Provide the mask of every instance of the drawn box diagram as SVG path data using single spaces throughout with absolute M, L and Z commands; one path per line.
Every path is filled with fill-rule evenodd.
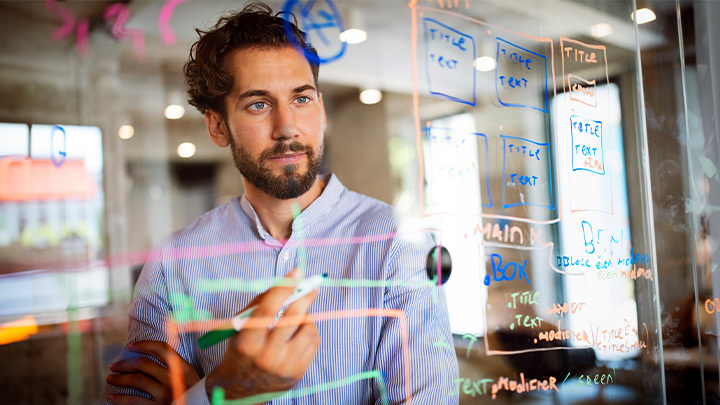
M 489 186 L 488 144 L 485 134 L 465 132 L 449 128 L 433 127 L 425 127 L 424 132 L 427 144 L 423 158 L 425 169 L 425 174 L 430 196 L 428 205 L 447 213 L 476 213 L 481 211 L 481 207 L 491 207 L 493 204 Z
M 475 73 L 474 64 L 476 52 L 474 38 L 431 18 L 424 18 L 423 22 L 425 34 L 427 79 L 430 93 L 434 95 L 441 96 L 453 101 L 473 106 L 476 106 L 475 85 Z
M 487 286 L 487 298 L 484 308 L 486 350 L 489 355 L 498 354 L 517 353 L 567 348 L 571 346 L 580 347 L 588 347 L 592 345 L 593 334 L 588 301 L 557 302 L 554 297 L 546 296 L 538 286 L 550 279 L 561 277 L 567 282 L 581 279 L 586 276 L 567 274 L 554 268 L 551 264 L 552 249 L 550 245 L 533 248 L 521 248 L 488 243 L 484 245 L 485 271 L 484 281 Z
M 552 190 L 553 186 L 548 143 L 540 143 L 521 138 L 501 135 L 503 142 L 503 207 L 507 208 L 526 205 L 543 207 L 554 210 Z
M 598 107 L 598 100 L 596 92 L 596 80 L 600 80 L 601 84 L 609 82 L 608 77 L 606 54 L 606 47 L 598 45 L 590 45 L 561 36 L 561 53 L 564 88 L 571 101 L 593 107 Z
M 572 164 L 573 171 L 581 170 L 585 170 L 596 173 L 601 175 L 605 175 L 605 167 L 603 155 L 602 130 L 602 122 L 593 120 L 575 115 L 570 116 L 571 126 Z
M 527 108 L 548 113 L 547 76 L 547 57 L 519 46 L 497 37 L 497 54 L 496 58 L 497 64 L 495 79 L 495 85 L 498 102 L 503 106 Z

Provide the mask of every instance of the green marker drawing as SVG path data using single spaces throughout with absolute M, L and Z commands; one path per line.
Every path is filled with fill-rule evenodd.
M 225 393 L 223 388 L 219 386 L 217 386 L 213 388 L 212 395 L 212 399 L 211 404 L 214 405 L 224 405 L 225 401 Z
M 298 266 L 304 273 L 306 269 L 306 251 L 304 243 L 304 227 L 302 222 L 300 220 L 298 230 Z M 294 222 L 301 214 L 301 210 L 299 205 L 296 200 L 292 205 L 293 218 Z
M 263 292 L 271 286 L 292 286 L 294 282 L 283 278 L 271 278 L 246 281 L 241 279 L 229 278 L 224 279 L 203 279 L 198 282 L 198 287 L 200 291 L 209 293 L 229 291 L 246 292 Z M 434 277 L 432 280 L 414 280 L 410 281 L 400 280 L 353 279 L 328 279 L 323 283 L 323 287 L 375 288 L 398 287 L 406 287 L 417 288 L 432 287 L 436 286 L 437 281 Z
M 277 397 L 282 396 L 292 399 L 298 398 L 315 393 L 329 390 L 363 380 L 370 379 L 375 379 L 381 394 L 381 400 L 383 404 L 388 405 L 389 401 L 383 377 L 379 370 L 374 370 L 356 374 L 347 378 L 326 383 L 324 383 L 301 389 L 261 394 L 232 401 L 225 401 L 225 405 L 234 405 L 255 404 L 267 402 Z

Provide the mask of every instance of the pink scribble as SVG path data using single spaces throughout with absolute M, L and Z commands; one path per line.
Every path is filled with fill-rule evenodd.
M 77 23 L 77 42 L 76 47 L 78 55 L 86 55 L 88 48 L 88 39 L 89 23 L 86 19 Z
M 126 24 L 129 17 L 129 10 L 127 5 L 119 3 L 114 3 L 106 8 L 104 12 L 104 18 L 109 23 L 114 19 L 111 31 L 113 36 L 118 39 L 130 37 L 132 38 L 134 51 L 139 59 L 144 59 L 146 56 L 144 40 L 144 35 L 142 31 L 138 29 L 127 29 L 123 26 Z
M 63 20 L 63 25 L 57 29 L 52 34 L 52 39 L 59 40 L 71 34 L 75 25 L 75 18 L 71 11 L 64 5 L 60 4 L 55 0 L 45 0 L 45 5 L 46 9 Z
M 171 17 L 175 7 L 180 4 L 189 1 L 187 0 L 168 0 L 163 6 L 158 17 L 158 28 L 161 34 L 164 44 L 168 45 L 172 45 L 176 43 L 177 37 L 172 30 L 169 25 L 169 21 Z

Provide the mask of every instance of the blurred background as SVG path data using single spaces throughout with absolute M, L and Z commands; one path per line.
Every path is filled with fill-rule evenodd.
M 446 287 L 461 380 L 453 382 L 462 403 L 717 403 L 720 399 L 718 352 L 720 277 L 717 273 L 720 194 L 718 140 L 720 106 L 720 2 L 712 0 L 384 0 L 268 1 L 273 9 L 294 11 L 322 58 L 319 78 L 328 119 L 323 170 L 334 172 L 347 187 L 393 205 L 410 226 L 432 229 L 453 257 L 453 271 Z M 211 0 L 135 0 L 113 1 L 1 0 L 0 5 L 0 353 L 0 404 L 95 403 L 100 397 L 109 366 L 124 345 L 129 301 L 148 252 L 166 235 L 185 226 L 205 212 L 243 194 L 240 178 L 228 150 L 217 148 L 208 138 L 203 116 L 186 102 L 182 68 L 199 29 L 210 28 L 225 11 L 241 9 L 246 2 Z M 594 169 L 602 180 L 579 170 L 572 149 L 579 115 L 603 124 L 602 160 Z M 495 399 L 470 383 L 520 375 L 544 379 L 553 376 L 564 384 L 557 392 L 502 393 Z M 455 71 L 437 64 L 434 33 L 443 32 L 472 44 L 475 53 Z M 501 59 L 501 45 L 546 67 L 520 96 L 498 80 L 503 73 L 518 75 L 523 62 Z M 534 284 L 483 282 L 496 269 L 492 257 L 527 263 Z M 558 330 L 560 319 L 570 330 L 591 332 L 594 344 L 564 342 L 537 346 L 539 330 Z M 537 163 L 509 157 L 508 141 L 538 149 Z M 525 189 L 510 176 L 510 168 L 538 178 L 541 190 Z M 561 317 L 552 307 L 584 302 L 592 311 Z M 517 302 L 518 313 L 504 309 L 509 299 L 527 290 L 538 302 Z M 599 62 L 590 68 L 577 59 L 577 49 L 591 50 Z M 626 335 L 599 343 L 599 329 Z M 651 276 L 627 276 L 641 261 Z M 543 317 L 540 329 L 514 318 Z M 327 28 L 312 28 L 313 18 L 326 18 Z M 632 346 L 631 350 L 607 349 L 615 343 Z M 598 383 L 607 375 L 613 383 Z

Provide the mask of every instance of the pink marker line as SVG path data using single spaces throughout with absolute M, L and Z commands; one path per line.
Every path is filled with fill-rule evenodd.
M 144 59 L 146 56 L 144 41 L 144 35 L 140 29 L 125 29 L 125 25 L 129 17 L 129 10 L 127 4 L 116 3 L 107 7 L 103 14 L 105 20 L 109 23 L 111 23 L 113 18 L 116 19 L 112 25 L 112 33 L 115 38 L 121 39 L 129 37 L 132 39 L 134 51 L 139 59 Z
M 75 25 L 75 18 L 71 11 L 65 6 L 56 2 L 56 0 L 45 0 L 45 6 L 47 10 L 59 17 L 63 20 L 63 25 L 52 33 L 52 39 L 59 40 L 71 34 Z
M 170 27 L 169 25 L 169 21 L 172 16 L 175 7 L 178 5 L 188 1 L 189 0 L 168 0 L 163 6 L 159 14 L 157 22 L 159 31 L 160 31 L 162 38 L 164 44 L 168 45 L 172 45 L 176 43 L 177 37 Z

